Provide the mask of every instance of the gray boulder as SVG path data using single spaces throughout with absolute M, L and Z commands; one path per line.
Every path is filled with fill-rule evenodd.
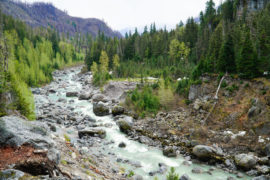
M 98 137 L 102 139 L 104 139 L 106 136 L 106 131 L 99 129 L 86 129 L 78 131 L 78 135 L 80 139 L 81 138 L 84 136 Z
M 256 159 L 258 158 L 251 154 L 239 154 L 234 157 L 236 165 L 244 169 L 248 170 L 254 168 L 256 165 L 258 160 Z
M 100 116 L 105 116 L 110 114 L 109 108 L 107 107 L 102 103 L 94 103 L 93 106 L 93 110 L 95 114 L 95 115 Z
M 14 116 L 6 116 L 1 118 L 0 119 L 0 145 L 5 146 L 18 147 L 24 144 L 29 144 L 38 149 L 49 149 L 53 147 L 54 143 L 47 135 L 46 137 L 46 131 L 39 122 L 32 122 L 26 121 L 18 117 Z
M 176 157 L 177 155 L 175 149 L 172 147 L 165 147 L 163 150 L 163 155 L 167 157 Z
M 66 95 L 66 97 L 78 97 L 78 92 L 67 92 Z
M 6 169 L 8 170 L 1 171 L 0 174 L 0 179 L 3 180 L 18 180 L 22 178 L 25 174 L 24 172 L 18 170 L 10 169 Z
M 84 92 L 79 95 L 79 100 L 87 100 L 91 99 L 92 95 L 91 93 Z
M 196 167 L 192 169 L 192 173 L 196 174 L 200 174 L 204 172 L 201 168 Z
M 199 158 L 204 159 L 210 158 L 214 155 L 215 155 L 216 152 L 215 151 L 212 147 L 203 145 L 198 145 L 194 147 L 192 153 L 193 151 L 193 154 Z
M 124 120 L 119 120 L 118 122 L 117 120 L 117 124 L 119 127 L 120 131 L 126 134 L 127 134 L 132 131 L 132 125 L 128 122 Z
M 123 142 L 122 141 L 119 145 L 120 148 L 125 148 L 126 146 L 127 145 Z
M 191 178 L 186 174 L 185 174 L 181 176 L 179 180 L 191 180 Z

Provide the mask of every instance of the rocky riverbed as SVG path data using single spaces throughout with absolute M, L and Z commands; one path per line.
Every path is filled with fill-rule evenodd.
M 253 169 L 260 164 L 262 171 L 268 171 L 266 163 L 268 159 L 256 157 L 252 154 L 240 154 L 232 158 L 227 157 L 219 146 L 205 146 L 192 141 L 188 141 L 185 137 L 174 134 L 173 130 L 178 127 L 184 118 L 190 116 L 186 111 L 180 111 L 168 113 L 161 113 L 154 119 L 137 120 L 137 116 L 118 105 L 124 99 L 127 92 L 136 87 L 136 82 L 111 82 L 105 86 L 103 91 L 91 86 L 91 73 L 80 74 L 80 67 L 54 72 L 54 81 L 45 87 L 33 89 L 36 106 L 37 121 L 33 122 L 27 121 L 21 117 L 13 116 L 1 117 L 0 122 L 0 142 L 1 146 L 0 153 L 3 158 L 0 159 L 0 168 L 5 170 L 0 173 L 0 179 L 18 179 L 22 177 L 29 179 L 138 179 L 164 179 L 170 167 L 174 167 L 181 177 L 180 179 L 208 179 L 253 179 L 242 172 L 237 171 L 236 165 L 249 169 Z M 168 126 L 166 121 L 170 119 L 176 124 Z M 196 160 L 198 158 L 207 162 L 213 166 L 209 166 L 204 162 Z M 267 176 L 261 176 L 256 179 L 267 179 Z M 175 121 L 175 117 L 179 117 L 179 122 Z M 249 175 L 259 175 L 257 170 L 254 174 Z

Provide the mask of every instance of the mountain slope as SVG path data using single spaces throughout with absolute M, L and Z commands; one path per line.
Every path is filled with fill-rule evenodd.
M 67 33 L 73 35 L 77 32 L 84 34 L 88 33 L 95 37 L 98 35 L 99 31 L 104 33 L 106 36 L 113 37 L 121 37 L 120 33 L 111 29 L 107 24 L 102 21 L 98 19 L 92 18 L 86 18 L 88 19 L 73 17 L 69 16 L 67 13 L 58 9 L 49 3 L 32 3 L 34 4 L 23 3 L 19 1 L 4 0 L 0 0 L 1 4 L 1 9 L 3 13 L 10 15 L 25 22 L 33 27 L 40 27 L 38 26 L 46 27 L 50 26 L 56 28 L 57 31 Z

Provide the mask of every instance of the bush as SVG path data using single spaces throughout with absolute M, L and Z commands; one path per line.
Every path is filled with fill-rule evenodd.
M 166 179 L 169 180 L 179 180 L 179 176 L 176 172 L 175 174 L 175 169 L 173 166 L 170 170 L 170 172 L 168 174 Z
M 129 94 L 128 99 L 130 99 L 135 108 L 136 112 L 140 112 L 141 117 L 142 116 L 145 116 L 146 113 L 151 113 L 156 114 L 160 108 L 160 103 L 159 98 L 155 95 L 154 94 L 153 90 L 150 86 L 146 86 L 142 89 L 140 90 L 137 88 Z
M 188 96 L 190 85 L 190 81 L 188 79 L 184 79 L 180 81 L 178 81 L 178 83 L 176 91 L 179 95 L 182 95 L 186 97 Z

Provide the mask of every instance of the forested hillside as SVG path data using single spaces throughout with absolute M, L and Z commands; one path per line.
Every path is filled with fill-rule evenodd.
M 29 87 L 35 87 L 50 82 L 52 79 L 52 74 L 53 70 L 58 69 L 67 65 L 70 65 L 83 60 L 84 55 L 75 50 L 74 46 L 67 39 L 61 38 L 55 30 L 49 29 L 32 29 L 19 20 L 15 20 L 10 16 L 5 15 L 0 12 L 0 22 L 1 26 L 0 33 L 0 61 L 1 65 L 0 72 L 0 114 L 1 116 L 14 110 L 18 110 L 23 115 L 33 120 L 35 116 L 34 111 L 34 103 L 31 91 L 30 91 Z
M 251 78 L 263 75 L 265 72 L 270 70 L 270 33 L 269 29 L 270 25 L 270 5 L 266 6 L 268 1 L 255 2 L 251 1 L 227 0 L 217 8 L 212 0 L 206 3 L 205 11 L 200 13 L 200 22 L 196 23 L 193 18 L 189 18 L 185 24 L 181 22 L 177 25 L 176 29 L 169 32 L 165 29 L 156 29 L 155 24 L 152 24 L 149 30 L 146 26 L 143 33 L 139 34 L 136 29 L 135 34 L 126 34 L 125 38 L 119 40 L 100 36 L 94 39 L 88 41 L 89 50 L 85 60 L 89 70 L 93 62 L 98 62 L 102 50 L 105 50 L 108 55 L 110 68 L 112 68 L 114 55 L 117 54 L 120 58 L 120 63 L 115 72 L 116 77 L 153 76 L 158 77 L 162 76 L 174 79 L 184 76 L 191 76 L 195 79 L 205 72 L 212 73 L 232 73 L 244 78 Z
M 116 37 L 120 38 L 121 34 L 117 31 L 113 31 L 106 23 L 98 19 L 94 18 L 88 18 L 86 19 L 75 17 L 70 16 L 65 12 L 58 9 L 49 3 L 44 3 L 40 2 L 31 4 L 20 1 L 5 0 L 1 0 L 1 8 L 4 13 L 13 16 L 13 17 L 22 21 L 33 27 L 41 27 L 48 28 L 46 27 L 54 28 L 60 33 L 68 36 L 69 37 L 76 37 L 83 41 L 83 36 L 88 34 L 96 38 L 99 32 L 104 32 L 105 35 L 109 37 Z

